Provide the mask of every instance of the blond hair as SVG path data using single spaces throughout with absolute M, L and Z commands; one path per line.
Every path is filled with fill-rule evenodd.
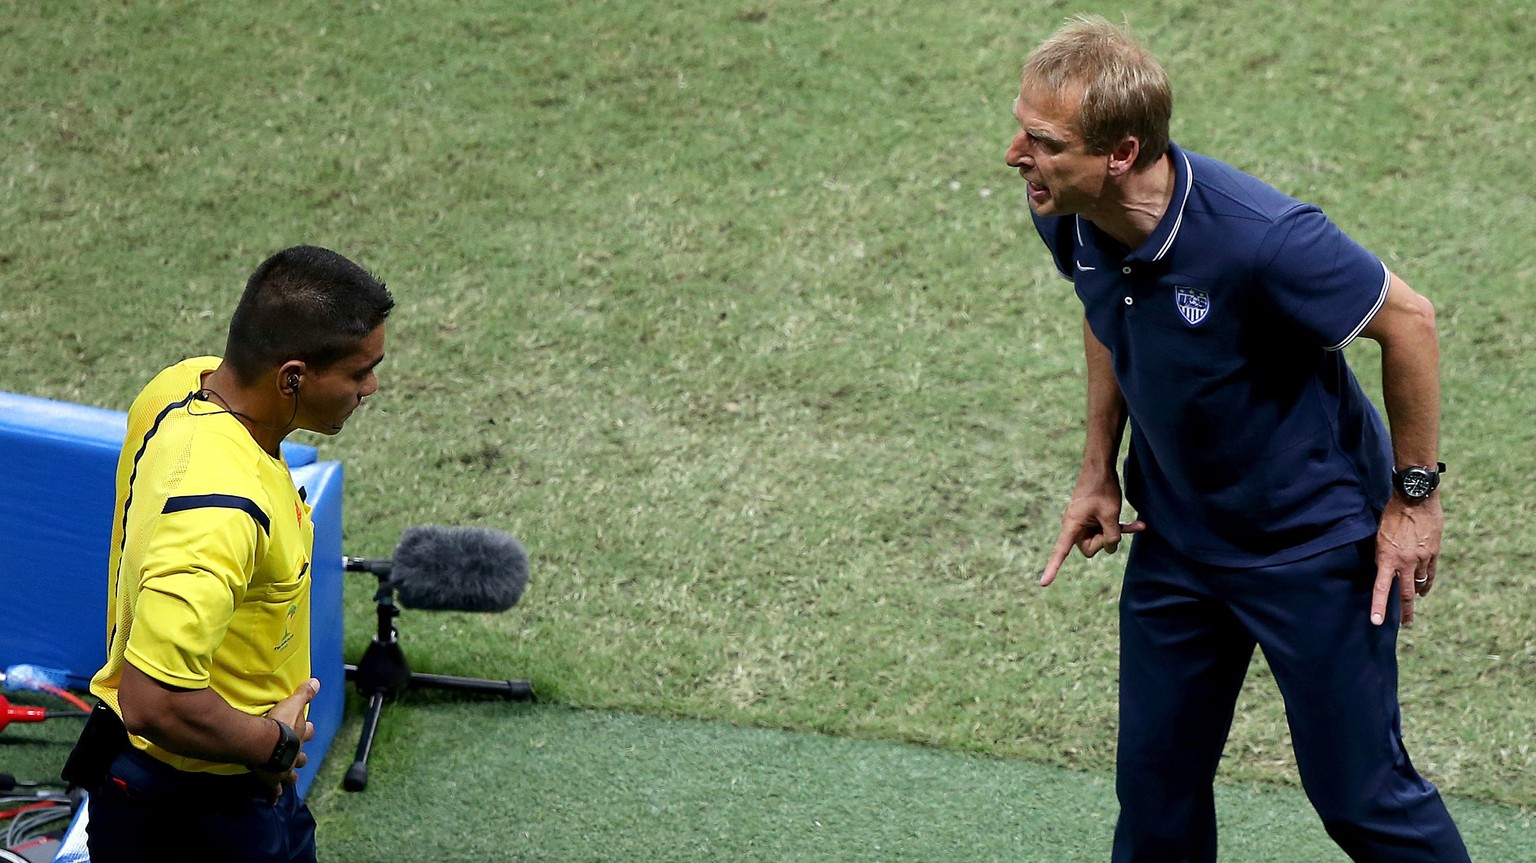
M 1034 90 L 1057 96 L 1080 95 L 1079 126 L 1089 153 L 1107 154 L 1127 136 L 1137 138 L 1141 148 L 1133 167 L 1140 170 L 1160 160 L 1167 153 L 1173 92 L 1161 64 L 1127 30 L 1093 14 L 1075 16 L 1034 50 L 1024 63 L 1020 90 Z

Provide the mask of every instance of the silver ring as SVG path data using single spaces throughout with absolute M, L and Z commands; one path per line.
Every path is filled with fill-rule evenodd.
M 1414 581 L 1417 584 L 1423 584 L 1427 583 L 1429 579 L 1428 576 L 1421 578 L 1415 578 Z

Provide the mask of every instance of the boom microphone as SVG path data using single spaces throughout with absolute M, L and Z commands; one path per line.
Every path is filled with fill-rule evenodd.
M 358 558 L 343 556 L 343 567 L 345 571 L 366 572 L 387 580 L 393 569 L 393 559 L 378 559 Z
M 528 559 L 522 544 L 506 533 L 486 528 L 422 526 L 406 528 L 396 548 L 389 580 L 398 593 L 402 605 L 414 609 L 489 612 L 506 611 L 518 602 L 528 582 Z

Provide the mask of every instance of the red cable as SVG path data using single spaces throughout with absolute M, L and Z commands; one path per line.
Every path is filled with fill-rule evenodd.
M 92 707 L 86 702 L 65 689 L 55 686 L 47 684 L 42 684 L 39 688 L 43 691 L 60 698 L 88 714 L 92 711 Z
M 26 805 L 10 810 L 0 811 L 0 820 L 3 820 L 14 817 L 29 811 L 55 807 L 58 803 L 49 801 Z

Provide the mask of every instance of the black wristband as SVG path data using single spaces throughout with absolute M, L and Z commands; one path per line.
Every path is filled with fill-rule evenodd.
M 257 770 L 270 773 L 285 773 L 293 768 L 301 747 L 301 741 L 293 728 L 274 718 L 269 717 L 279 728 L 279 738 L 270 757 L 266 763 L 256 766 Z

